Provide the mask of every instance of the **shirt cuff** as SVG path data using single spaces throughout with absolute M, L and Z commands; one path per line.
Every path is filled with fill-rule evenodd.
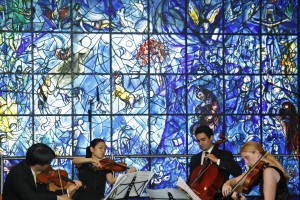
M 216 164 L 219 166 L 220 164 L 220 159 L 218 159 Z

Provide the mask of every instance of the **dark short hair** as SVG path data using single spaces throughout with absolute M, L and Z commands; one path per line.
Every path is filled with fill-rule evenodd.
M 105 142 L 103 139 L 97 138 L 95 139 L 90 142 L 90 146 L 89 145 L 86 149 L 86 158 L 91 158 L 92 156 L 92 152 L 90 151 L 90 147 L 93 147 L 94 148 L 98 143 L 102 142 L 106 143 Z
M 55 157 L 56 157 L 55 153 L 50 147 L 45 144 L 41 143 L 37 143 L 28 148 L 26 155 L 26 162 L 31 166 L 38 164 L 43 165 L 50 164 Z
M 195 136 L 198 134 L 203 133 L 205 133 L 209 139 L 213 134 L 213 131 L 209 126 L 205 125 L 201 125 L 199 126 L 198 126 L 194 132 Z

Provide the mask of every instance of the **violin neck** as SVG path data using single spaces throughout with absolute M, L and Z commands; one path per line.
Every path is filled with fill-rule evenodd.
M 69 178 L 62 175 L 61 175 L 58 177 L 65 181 L 70 182 L 75 184 L 75 182 L 71 179 L 69 179 Z
M 122 165 L 116 162 L 113 163 L 116 165 L 122 167 L 126 169 L 131 169 L 129 167 Z

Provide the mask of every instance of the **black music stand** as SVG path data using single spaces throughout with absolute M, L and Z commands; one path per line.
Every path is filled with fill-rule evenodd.
M 139 171 L 134 173 L 124 174 L 126 175 L 121 174 L 119 175 L 115 184 L 110 193 L 104 200 L 110 200 L 127 199 L 135 197 L 140 197 L 140 196 L 146 187 L 148 183 L 154 174 L 153 172 L 149 171 Z
M 159 189 L 157 190 L 147 189 L 147 193 L 148 193 L 151 200 L 189 200 L 191 199 L 188 194 L 183 191 L 173 188 L 169 188 L 165 189 Z

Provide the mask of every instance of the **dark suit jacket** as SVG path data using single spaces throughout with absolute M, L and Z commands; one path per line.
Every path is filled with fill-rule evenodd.
M 234 177 L 238 176 L 242 174 L 242 170 L 240 166 L 236 163 L 231 152 L 229 151 L 222 150 L 218 149 L 213 149 L 213 150 L 211 153 L 220 159 L 220 165 L 218 166 L 220 171 L 219 172 L 223 174 L 224 177 L 222 185 L 228 180 L 230 175 L 233 175 Z M 200 153 L 196 154 L 191 157 L 190 168 L 190 174 L 199 166 L 201 165 L 201 161 L 202 153 L 201 151 Z M 218 199 L 221 194 L 215 194 L 219 197 L 217 198 L 216 197 L 213 199 L 217 199 Z M 190 176 L 188 182 L 189 183 L 190 183 L 191 175 Z
M 11 169 L 9 173 L 6 178 L 6 180 L 3 187 L 3 200 L 57 200 L 57 195 L 51 192 L 47 193 L 44 192 L 46 191 L 40 192 L 42 191 L 38 190 L 35 184 L 33 175 L 31 171 L 30 166 L 25 162 L 27 161 L 22 161 Z

